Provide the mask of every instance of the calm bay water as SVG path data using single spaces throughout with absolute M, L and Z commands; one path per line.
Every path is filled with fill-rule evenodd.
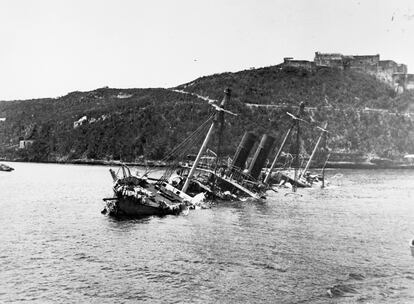
M 57 303 L 283 303 L 414 303 L 414 257 L 410 255 L 409 242 L 414 236 L 414 171 L 392 171 L 345 170 L 329 171 L 331 185 L 326 189 L 301 189 L 296 195 L 286 191 L 271 194 L 265 202 L 241 202 L 216 205 L 207 210 L 195 210 L 186 215 L 120 221 L 103 216 L 100 212 L 103 208 L 102 198 L 112 195 L 109 167 L 42 164 L 7 163 L 17 170 L 10 173 L 0 171 L 0 302 Z

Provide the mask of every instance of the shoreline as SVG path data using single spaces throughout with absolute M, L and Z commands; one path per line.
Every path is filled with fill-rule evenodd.
M 41 163 L 50 164 L 67 164 L 86 165 L 90 165 L 113 166 L 118 166 L 125 165 L 130 166 L 153 167 L 165 167 L 169 164 L 164 162 L 159 161 L 155 161 L 133 162 L 125 162 L 113 160 L 106 160 L 84 159 L 78 159 L 62 161 L 29 161 L 18 159 L 12 159 L 14 160 L 6 159 L 0 159 L 0 162 L 11 162 L 32 163 L 36 163 L 43 164 Z
M 45 161 L 37 162 L 27 161 L 16 159 L 12 160 L 4 158 L 5 159 L 0 159 L 0 162 L 4 161 L 5 162 L 41 163 L 60 164 L 90 165 L 113 166 L 121 166 L 122 164 L 133 167 L 165 167 L 170 166 L 168 162 L 149 160 L 145 160 L 141 162 L 125 162 L 114 160 L 107 160 L 85 159 L 78 159 L 62 161 Z M 336 162 L 327 162 L 325 169 L 367 169 L 371 170 L 384 169 L 400 169 L 405 170 L 410 169 L 414 169 L 414 164 L 376 164 L 368 162 L 343 162 L 340 161 Z M 311 169 L 321 169 L 321 166 L 311 166 Z

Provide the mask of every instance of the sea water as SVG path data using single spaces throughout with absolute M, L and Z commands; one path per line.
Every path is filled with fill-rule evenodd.
M 17 170 L 10 172 L 0 172 L 0 303 L 7 303 L 228 303 L 414 303 L 414 259 L 410 251 L 410 240 L 414 238 L 414 170 L 335 170 L 326 172 L 330 183 L 326 188 L 299 189 L 295 194 L 287 189 L 269 193 L 268 200 L 213 204 L 210 209 L 190 211 L 187 215 L 156 217 L 133 220 L 116 220 L 100 214 L 104 205 L 102 198 L 111 196 L 112 179 L 106 166 L 91 166 L 21 163 L 6 163 Z

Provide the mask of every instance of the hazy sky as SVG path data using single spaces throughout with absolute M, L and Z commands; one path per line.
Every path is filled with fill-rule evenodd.
M 380 54 L 382 59 L 391 59 L 408 65 L 409 71 L 414 73 L 414 1 L 408 0 L 285 0 L 147 0 L 0 0 L 0 100 L 61 96 L 73 90 L 85 91 L 105 86 L 122 88 L 135 87 L 169 87 L 188 82 L 198 77 L 211 74 L 274 65 L 283 61 L 283 57 L 312 60 L 315 51 L 330 52 L 341 52 L 345 54 Z

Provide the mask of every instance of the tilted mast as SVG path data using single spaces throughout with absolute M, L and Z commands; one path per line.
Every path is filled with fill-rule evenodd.
M 295 120 L 293 120 L 290 127 L 287 132 L 278 151 L 277 152 L 275 157 L 267 174 L 264 180 L 265 185 L 269 180 L 272 172 L 283 149 L 289 136 L 291 132 L 295 126 Z M 305 104 L 306 103 L 302 102 L 299 107 L 299 110 L 297 116 L 299 119 L 304 110 Z
M 211 125 L 204 140 L 195 160 L 186 180 L 182 190 L 184 193 L 187 191 L 191 178 L 192 178 L 200 160 L 206 149 L 209 141 L 211 137 L 213 131 L 218 121 L 220 121 L 225 112 L 228 112 L 222 108 L 224 107 L 224 106 L 230 98 L 231 94 L 231 90 L 229 89 L 224 90 L 225 95 L 220 105 L 220 106 L 213 105 L 213 106 L 217 111 L 216 116 Z
M 309 168 L 312 161 L 315 155 L 318 148 L 323 137 L 326 133 L 327 132 L 326 128 L 328 124 L 326 121 L 323 128 L 318 127 L 321 131 L 321 133 L 316 144 L 308 161 L 304 169 L 301 173 L 299 177 L 299 179 L 304 176 Z
M 300 119 L 295 119 L 296 129 L 297 127 L 296 142 L 296 159 L 294 167 L 294 183 L 292 189 L 293 192 L 296 192 L 297 188 L 298 172 L 300 164 L 299 158 L 300 152 Z

